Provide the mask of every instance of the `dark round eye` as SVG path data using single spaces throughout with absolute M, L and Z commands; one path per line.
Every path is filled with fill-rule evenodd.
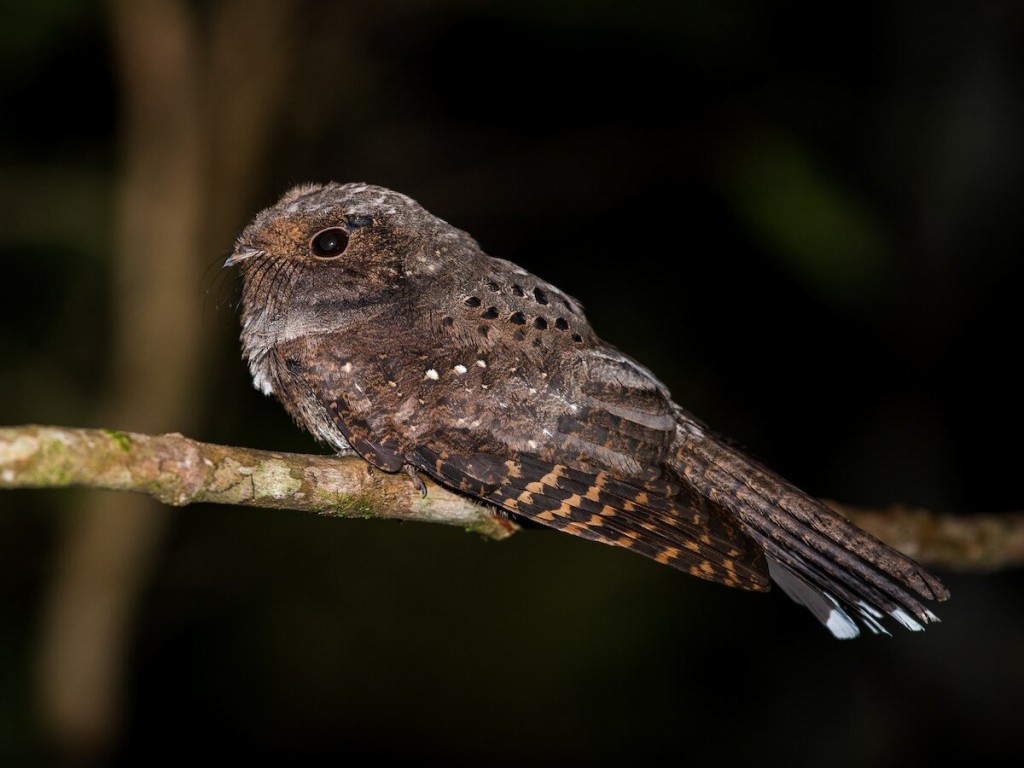
M 347 247 L 349 240 L 349 234 L 342 228 L 328 228 L 317 233 L 311 240 L 311 249 L 316 256 L 323 258 L 331 258 L 340 255 Z

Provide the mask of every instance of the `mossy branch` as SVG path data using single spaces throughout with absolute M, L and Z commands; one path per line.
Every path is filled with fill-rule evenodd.
M 288 509 L 339 517 L 383 518 L 441 523 L 460 527 L 500 540 L 518 529 L 514 523 L 427 480 L 428 493 L 424 498 L 407 475 L 378 472 L 360 459 L 273 452 L 203 443 L 175 434 L 156 436 L 103 430 L 32 426 L 0 428 L 0 488 L 86 487 L 141 492 L 174 506 L 203 502 Z
M 0 488 L 32 488 L 77 486 L 146 493 L 174 507 L 203 502 L 289 509 L 339 517 L 382 518 L 452 524 L 498 540 L 518 531 L 518 526 L 490 510 L 427 480 L 428 495 L 424 498 L 407 475 L 378 472 L 360 459 L 272 452 L 204 443 L 176 434 L 156 436 L 102 430 L 33 426 L 0 428 Z M 989 570 L 1024 565 L 1024 513 L 955 515 L 897 506 L 882 510 L 867 510 L 828 502 L 833 508 L 878 537 L 925 564 L 972 570 Z

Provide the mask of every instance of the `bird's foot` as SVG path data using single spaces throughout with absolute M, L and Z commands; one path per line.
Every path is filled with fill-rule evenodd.
M 416 467 L 410 464 L 405 464 L 403 467 L 404 471 L 408 474 L 417 490 L 419 491 L 424 499 L 427 495 L 427 488 Z

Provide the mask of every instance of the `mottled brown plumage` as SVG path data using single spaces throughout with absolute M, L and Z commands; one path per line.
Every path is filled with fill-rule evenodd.
M 842 638 L 857 634 L 856 619 L 875 632 L 886 614 L 912 630 L 937 619 L 920 602 L 949 596 L 940 582 L 906 557 L 884 545 L 717 437 L 678 405 L 652 373 L 596 336 L 576 300 L 511 263 L 486 256 L 470 236 L 438 219 L 403 194 L 364 184 L 297 186 L 245 228 L 228 263 L 240 265 L 243 275 L 242 349 L 258 389 L 276 396 L 299 424 L 340 452 L 354 452 L 386 472 L 412 467 L 449 486 L 519 516 L 585 538 L 630 549 L 701 578 L 750 590 L 767 590 L 772 579 Z

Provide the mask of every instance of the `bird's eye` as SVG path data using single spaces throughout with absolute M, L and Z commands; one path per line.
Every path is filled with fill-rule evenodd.
M 328 228 L 317 233 L 312 239 L 310 245 L 312 251 L 318 258 L 334 258 L 346 250 L 349 240 L 349 234 L 343 228 Z

